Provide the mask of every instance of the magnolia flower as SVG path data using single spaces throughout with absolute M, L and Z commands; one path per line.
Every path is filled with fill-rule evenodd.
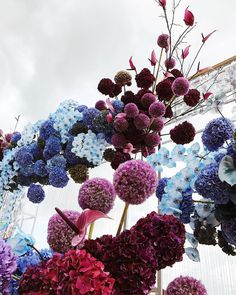
M 187 46 L 183 51 L 182 49 L 182 59 L 185 59 L 189 54 L 189 48 L 192 46 L 191 45 Z
M 185 11 L 184 17 L 184 21 L 187 26 L 193 26 L 194 22 L 194 17 L 193 13 L 189 10 L 188 11 L 188 6 Z
M 157 60 L 156 55 L 154 49 L 151 54 L 151 59 L 148 60 L 150 61 L 152 66 L 155 66 L 157 62 Z
M 136 68 L 132 60 L 132 55 L 129 60 L 130 69 L 136 71 Z

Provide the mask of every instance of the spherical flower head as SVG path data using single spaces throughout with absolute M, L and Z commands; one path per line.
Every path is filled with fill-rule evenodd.
M 76 164 L 78 165 L 75 165 L 70 168 L 69 169 L 69 173 L 71 177 L 74 181 L 76 183 L 83 183 L 89 178 L 89 174 L 88 167 L 86 165 L 80 164 Z
M 213 200 L 216 204 L 227 204 L 229 200 L 230 186 L 230 185 L 225 182 L 221 182 L 218 176 L 219 163 L 215 163 L 215 164 L 208 165 L 206 168 L 202 169 L 198 176 L 196 181 L 195 182 L 195 186 L 196 190 L 199 194 L 205 198 L 209 198 Z
M 17 264 L 16 263 L 17 257 L 14 255 L 12 250 L 10 246 L 6 244 L 4 240 L 0 237 L 0 288 L 1 292 L 4 292 L 1 294 L 10 294 L 9 291 L 9 286 L 11 279 L 12 274 L 13 274 L 16 269 Z
M 44 200 L 45 196 L 45 193 L 43 189 L 40 185 L 37 185 L 33 183 L 31 183 L 29 188 L 27 194 L 28 199 L 33 203 L 40 203 Z
M 167 70 L 173 69 L 175 67 L 176 63 L 175 59 L 171 57 L 172 58 L 167 58 L 164 63 L 166 68 L 167 68 Z
M 177 144 L 186 144 L 191 142 L 194 138 L 196 133 L 195 129 L 192 124 L 186 121 L 176 126 L 172 129 L 170 131 L 170 136 L 174 143 L 175 142 Z
M 48 173 L 48 171 L 47 171 L 45 162 L 42 160 L 38 160 L 34 163 L 33 168 L 33 170 L 35 174 L 41 177 L 45 177 Z
M 59 132 L 55 130 L 54 126 L 53 128 L 54 122 L 51 120 L 47 120 L 43 122 L 40 128 L 39 132 L 39 136 L 42 140 L 46 140 L 51 136 L 59 136 Z
M 76 109 L 80 112 L 82 112 L 86 109 L 87 109 L 89 108 L 85 105 L 79 105 Z
M 145 142 L 147 146 L 151 146 L 154 147 L 159 145 L 161 141 L 161 140 L 160 136 L 156 133 L 149 133 L 145 135 Z
M 111 102 L 113 107 L 114 108 L 116 113 L 118 113 L 123 112 L 124 106 L 124 102 L 120 100 L 116 99 Z
M 183 74 L 181 73 L 182 72 L 177 69 L 173 69 L 173 71 L 172 69 L 170 73 L 176 78 L 181 77 L 183 77 Z
M 71 242 L 76 233 L 72 230 L 70 226 L 64 221 L 60 215 L 56 213 L 49 219 L 47 233 L 47 241 L 52 250 L 56 251 L 54 252 L 64 253 L 69 250 L 72 249 Z M 80 213 L 76 211 L 70 210 L 65 210 L 61 212 L 63 212 L 69 220 L 75 224 L 76 224 L 77 220 L 79 217 Z
M 111 167 L 115 170 L 119 167 L 120 164 L 125 162 L 131 160 L 131 157 L 129 153 L 124 153 L 120 151 L 116 151 L 113 156 L 111 163 Z
M 11 138 L 11 143 L 16 144 L 17 144 L 17 143 L 21 138 L 21 133 L 19 132 L 14 132 Z
M 168 49 L 170 42 L 170 36 L 166 34 L 162 34 L 158 36 L 157 43 L 159 47 L 166 49 Z
M 129 125 L 127 120 L 125 120 L 127 119 L 123 117 L 119 117 L 115 119 L 114 123 L 114 127 L 116 130 L 117 131 L 122 133 L 123 132 L 127 130 L 128 126 Z
M 108 78 L 103 78 L 99 83 L 97 88 L 101 93 L 105 95 L 109 95 L 112 92 L 114 84 L 112 80 Z
M 124 148 L 127 143 L 127 141 L 124 135 L 119 133 L 115 133 L 112 137 L 111 142 L 112 140 L 112 145 L 117 148 Z
M 158 185 L 156 189 L 156 195 L 159 200 L 160 202 L 162 198 L 162 197 L 165 192 L 164 190 L 166 186 L 169 179 L 170 178 L 165 178 L 167 177 L 159 179 Z
M 114 156 L 114 155 L 116 152 L 115 150 L 111 148 L 108 148 L 104 151 L 103 156 L 104 160 L 109 161 L 107 162 L 111 162 L 113 160 Z
M 171 79 L 165 79 L 163 80 L 157 84 L 156 88 L 156 92 L 159 99 L 159 100 L 163 100 L 168 101 L 172 98 L 174 94 L 172 90 L 172 83 L 173 83 Z
M 177 78 L 173 81 L 172 88 L 173 93 L 177 96 L 187 95 L 186 94 L 188 93 L 189 89 L 189 82 L 186 78 L 182 77 L 178 77 L 180 78 Z
M 151 123 L 150 130 L 157 132 L 159 132 L 163 129 L 164 125 L 164 121 L 160 118 L 154 118 Z
M 33 156 L 31 152 L 30 151 L 29 147 L 26 146 L 21 148 L 16 152 L 15 158 L 16 162 L 22 167 L 25 167 L 32 164 L 33 158 Z
M 236 218 L 230 218 L 232 219 L 227 219 L 222 221 L 221 226 L 221 230 L 222 228 L 223 235 L 227 242 L 235 246 L 236 246 Z
M 105 101 L 101 100 L 100 100 L 96 102 L 95 107 L 96 109 L 100 111 L 105 110 L 107 109 Z
M 124 71 L 120 71 L 115 75 L 114 80 L 116 83 L 117 84 L 121 86 L 129 85 L 130 87 L 131 83 L 132 77 L 129 73 L 130 72 Z
M 200 99 L 200 92 L 196 89 L 190 89 L 188 93 L 188 94 L 185 95 L 183 99 L 184 99 L 184 101 L 188 106 L 192 106 L 192 107 L 197 105 Z
M 134 118 L 139 114 L 139 110 L 136 104 L 132 103 L 129 103 L 125 105 L 124 110 L 125 113 L 128 118 Z
M 150 118 L 146 115 L 142 113 L 140 114 L 139 115 L 135 117 L 134 122 L 135 127 L 139 130 L 142 130 L 147 128 L 148 126 L 149 128 L 150 122 Z
M 158 101 L 157 101 L 155 102 L 154 102 L 150 105 L 149 110 L 149 115 L 154 118 L 160 117 L 164 115 L 166 111 L 166 107 L 165 106 L 162 102 Z
M 234 131 L 234 126 L 232 122 L 229 119 L 225 118 L 216 118 L 218 119 L 214 119 L 207 124 L 202 134 L 202 141 L 209 151 L 215 151 L 222 146 L 223 146 L 224 142 L 232 138 Z
M 158 179 L 155 170 L 147 163 L 140 160 L 130 160 L 120 165 L 115 172 L 113 180 L 113 183 L 117 194 L 122 200 L 131 204 L 141 204 L 149 197 L 154 193 L 156 188 Z
M 94 118 L 100 114 L 100 111 L 98 109 L 94 108 L 90 108 L 86 109 L 83 113 L 83 123 L 86 125 L 90 128 L 92 127 Z
M 78 123 L 75 123 L 72 127 L 70 131 L 70 133 L 72 136 L 76 136 L 81 133 L 85 133 L 86 135 L 88 132 L 88 128 L 89 130 L 88 126 L 81 122 L 76 122 Z
M 185 295 L 189 294 L 194 295 L 207 295 L 207 291 L 204 285 L 198 280 L 197 280 L 194 278 L 187 276 L 185 277 L 181 276 L 177 278 L 170 283 L 167 288 L 167 295 Z
M 125 105 L 129 103 L 136 103 L 137 99 L 136 95 L 131 91 L 127 91 L 123 94 L 125 95 L 122 95 L 121 100 L 124 104 Z
M 57 167 L 53 167 L 49 173 L 49 181 L 50 185 L 51 185 L 58 188 L 62 188 L 66 186 L 69 180 L 68 175 L 67 177 L 67 173 L 64 169 Z
M 78 202 L 81 208 L 84 209 L 98 210 L 106 214 L 111 210 L 114 204 L 115 196 L 115 190 L 113 186 L 108 180 L 101 178 L 95 178 L 88 180 L 81 186 L 78 197 Z
M 135 81 L 136 79 L 137 87 L 146 89 L 150 88 L 155 80 L 155 78 L 152 73 L 151 73 L 149 69 L 145 68 L 138 74 L 136 74 Z
M 61 149 L 61 142 L 59 138 L 54 136 L 50 136 L 46 141 L 43 153 L 44 158 L 47 160 L 48 160 L 54 156 L 60 153 Z
M 142 96 L 141 100 L 142 106 L 146 109 L 148 109 L 151 104 L 156 101 L 156 96 L 152 93 L 146 93 Z

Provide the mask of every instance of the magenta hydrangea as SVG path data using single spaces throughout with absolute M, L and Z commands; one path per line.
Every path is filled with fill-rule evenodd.
M 81 186 L 78 197 L 78 202 L 81 208 L 84 209 L 98 210 L 106 214 L 111 210 L 114 204 L 115 196 L 115 190 L 112 184 L 108 180 L 101 178 L 95 178 L 88 180 Z
M 59 214 L 54 214 L 49 220 L 48 224 L 47 235 L 47 241 L 49 245 L 55 252 L 64 253 L 70 249 L 72 248 L 71 243 L 72 238 L 75 236 L 75 233 L 70 227 L 62 218 Z M 64 210 L 63 212 L 66 216 L 71 222 L 76 223 L 77 220 L 80 214 L 80 213 L 75 211 L 69 210 Z
M 167 295 L 207 295 L 207 291 L 204 285 L 198 280 L 194 278 L 187 276 L 180 276 L 172 281 L 168 286 L 167 289 Z
M 158 180 L 155 170 L 147 163 L 141 160 L 130 160 L 120 165 L 114 174 L 113 183 L 117 194 L 122 200 L 131 204 L 140 204 L 142 203 L 155 192 Z

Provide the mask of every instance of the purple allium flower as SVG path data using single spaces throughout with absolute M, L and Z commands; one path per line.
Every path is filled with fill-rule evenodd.
M 216 118 L 218 119 L 214 119 L 207 124 L 202 134 L 202 141 L 209 151 L 215 151 L 224 144 L 225 141 L 230 139 L 233 135 L 234 130 L 234 126 L 232 122 L 229 119 L 225 118 Z
M 168 58 L 164 61 L 166 62 L 164 63 L 166 68 L 169 70 L 174 68 L 176 64 L 176 62 L 174 58 Z
M 206 168 L 202 169 L 202 170 L 198 176 L 197 180 L 195 182 L 195 187 L 197 192 L 205 198 L 209 198 L 213 200 L 216 204 L 226 204 L 229 200 L 230 185 L 225 182 L 221 182 L 218 176 L 218 172 L 219 164 L 215 163 L 215 164 L 208 165 Z
M 117 169 L 114 174 L 113 183 L 116 191 L 118 195 L 122 200 L 131 204 L 141 204 L 149 197 L 154 193 L 156 188 L 158 179 L 155 170 L 147 163 L 143 161 L 139 160 L 131 160 L 121 164 Z
M 127 130 L 128 126 L 129 125 L 127 120 L 125 119 L 127 118 L 121 117 L 119 119 L 119 117 L 115 119 L 114 124 L 114 128 L 119 132 L 123 132 Z
M 146 134 L 144 139 L 147 146 L 150 146 L 154 147 L 159 145 L 161 141 L 161 139 L 159 135 L 155 133 L 149 133 L 147 134 Z
M 33 155 L 30 152 L 30 150 L 28 146 L 23 146 L 25 147 L 20 148 L 16 153 L 15 159 L 18 164 L 22 167 L 25 167 L 32 164 L 33 159 Z
M 159 35 L 159 36 L 157 40 L 157 43 L 159 47 L 167 49 L 169 46 L 170 40 L 170 36 L 166 34 L 163 34 Z
M 41 125 L 39 133 L 39 137 L 44 140 L 46 140 L 51 136 L 59 136 L 59 132 L 55 130 L 55 128 L 53 126 L 54 122 L 51 120 L 47 120 Z
M 19 141 L 18 140 L 22 139 L 21 138 L 21 133 L 20 132 L 16 132 L 12 134 L 11 141 L 14 145 L 15 144 Z
M 30 201 L 34 203 L 39 203 L 43 201 L 45 197 L 45 193 L 43 189 L 40 185 L 37 185 L 33 183 L 31 183 L 27 193 L 27 196 Z
M 139 113 L 139 110 L 136 104 L 132 103 L 127 103 L 129 104 L 126 104 L 124 108 L 124 112 L 125 112 L 127 117 L 131 118 L 135 118 Z
M 124 106 L 124 102 L 120 100 L 117 99 L 112 101 L 112 105 L 114 108 L 116 113 L 118 113 L 123 112 Z
M 35 174 L 41 177 L 45 177 L 48 173 L 48 171 L 47 171 L 45 162 L 42 160 L 38 160 L 34 163 L 33 168 L 33 170 Z
M 166 186 L 169 179 L 169 178 L 164 177 L 164 178 L 159 179 L 159 180 L 156 190 L 156 195 L 159 200 L 160 202 L 162 198 L 162 197 L 165 192 L 164 190 Z
M 166 109 L 165 105 L 161 102 L 159 101 L 155 101 L 157 102 L 152 103 L 149 108 L 149 112 L 150 116 L 155 118 L 163 116 L 165 113 Z
M 45 147 L 43 153 L 44 156 L 46 160 L 47 160 L 59 153 L 61 150 L 61 142 L 59 138 L 54 136 L 50 136 L 46 141 L 45 143 Z
M 71 242 L 76 233 L 72 230 L 68 224 L 64 221 L 60 215 L 56 213 L 49 219 L 47 233 L 47 241 L 49 245 L 55 252 L 64 253 L 69 250 L 72 249 Z M 76 224 L 76 222 L 80 214 L 80 213 L 75 211 L 69 210 L 64 210 L 63 212 L 70 221 Z
M 164 121 L 160 118 L 154 118 L 151 123 L 150 130 L 158 132 L 162 130 L 164 126 Z
M 100 111 L 105 110 L 107 109 L 106 104 L 104 100 L 100 100 L 96 102 L 95 107 L 96 109 Z
M 87 125 L 90 129 L 92 127 L 94 118 L 101 113 L 100 112 L 100 111 L 95 108 L 88 108 L 83 111 L 83 123 Z
M 236 218 L 234 218 L 227 220 L 223 220 L 221 224 L 221 226 L 224 238 L 231 244 L 232 244 L 236 246 Z
M 150 105 L 156 101 L 156 96 L 152 93 L 146 93 L 142 96 L 141 100 L 142 106 L 146 109 L 147 109 L 151 106 Z
M 207 291 L 204 285 L 198 280 L 197 280 L 194 278 L 187 276 L 185 277 L 181 276 L 177 278 L 170 283 L 167 288 L 167 295 L 207 295 Z
M 49 173 L 49 181 L 50 185 L 51 185 L 58 188 L 62 188 L 66 186 L 69 180 L 68 175 L 67 177 L 67 172 L 63 169 L 58 167 L 53 167 Z
M 88 180 L 81 186 L 78 197 L 78 202 L 81 208 L 84 209 L 98 210 L 106 214 L 112 209 L 114 203 L 115 197 L 115 190 L 113 186 L 108 180 L 101 178 L 95 178 Z
M 116 133 L 112 136 L 111 141 L 113 146 L 117 148 L 122 148 L 128 143 L 124 135 L 119 133 Z
M 142 130 L 147 128 L 148 126 L 149 128 L 150 122 L 150 118 L 146 115 L 142 113 L 140 114 L 139 115 L 135 117 L 134 122 L 135 127 L 139 130 Z
M 15 270 L 17 265 L 16 262 L 17 258 L 14 255 L 10 246 L 6 244 L 4 240 L 0 237 L 0 291 L 4 293 L 1 293 L 5 295 L 11 294 L 9 292 L 9 285 L 11 280 L 11 276 Z
M 172 85 L 172 90 L 175 95 L 179 96 L 186 95 L 188 93 L 189 89 L 189 82 L 186 78 L 182 77 L 180 77 L 175 79 Z
M 186 191 L 182 192 L 183 199 L 182 200 L 180 203 L 180 207 L 179 208 L 182 212 L 180 216 L 180 220 L 185 224 L 191 223 L 190 222 L 190 216 L 194 211 L 194 204 L 192 198 L 192 193 L 193 193 L 191 189 L 187 189 Z

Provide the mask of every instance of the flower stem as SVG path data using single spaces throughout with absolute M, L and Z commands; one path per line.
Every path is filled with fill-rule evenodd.
M 191 64 L 189 69 L 186 75 L 187 78 L 193 66 L 194 65 L 197 58 L 200 53 L 200 52 L 203 47 L 205 43 L 202 43 L 192 63 L 193 64 Z
M 194 203 L 198 203 L 209 204 L 214 204 L 214 202 L 213 201 L 209 201 L 197 200 L 193 200 Z
M 163 53 L 163 49 L 162 47 L 160 54 L 159 61 L 158 62 L 158 66 L 156 74 L 155 80 L 152 91 L 154 92 L 156 86 L 159 73 L 160 69 L 161 61 Z
M 75 224 L 63 213 L 60 209 L 56 207 L 55 209 L 56 211 L 62 218 L 70 227 L 76 234 L 79 234 L 79 230 Z
M 117 232 L 117 235 L 119 235 L 122 229 L 123 224 L 125 219 L 126 218 L 129 205 L 130 204 L 126 202 L 125 205 L 125 207 L 124 207 L 121 219 L 119 225 Z
M 94 222 L 90 224 L 89 232 L 88 237 L 89 240 L 93 239 L 92 238 L 92 236 L 94 228 Z
M 28 246 L 35 250 L 39 256 L 42 262 L 43 260 L 44 262 L 44 258 L 37 248 L 36 248 L 31 244 L 27 244 L 27 246 Z

